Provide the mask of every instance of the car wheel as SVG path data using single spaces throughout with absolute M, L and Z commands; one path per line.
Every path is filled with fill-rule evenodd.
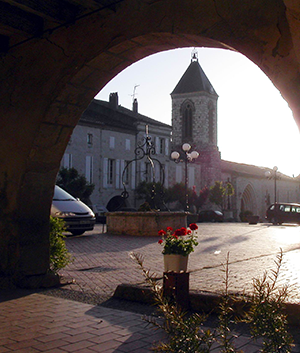
M 277 225 L 278 222 L 277 221 L 274 217 L 273 219 L 272 217 L 271 222 L 273 225 Z

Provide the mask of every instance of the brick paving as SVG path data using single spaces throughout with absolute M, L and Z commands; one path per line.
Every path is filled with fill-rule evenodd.
M 163 333 L 155 330 L 142 320 L 141 315 L 129 309 L 135 304 L 117 308 L 106 306 L 117 286 L 122 283 L 140 284 L 144 281 L 140 271 L 130 258 L 129 253 L 133 251 L 142 254 L 145 258 L 145 266 L 158 274 L 162 274 L 163 262 L 160 248 L 155 237 L 139 238 L 128 236 L 115 236 L 100 232 L 103 226 L 97 225 L 94 231 L 88 232 L 84 236 L 67 238 L 66 243 L 75 260 L 62 273 L 66 278 L 75 280 L 61 289 L 35 293 L 30 291 L 0 292 L 0 352 L 49 352 L 53 353 L 64 352 L 149 352 L 153 342 L 163 339 Z M 274 268 L 274 260 L 280 248 L 285 252 L 280 278 L 281 283 L 291 283 L 294 287 L 294 294 L 290 301 L 299 303 L 300 260 L 300 228 L 296 226 L 271 226 L 267 224 L 254 225 L 230 223 L 231 224 L 199 224 L 198 236 L 200 244 L 190 258 L 190 289 L 219 293 L 222 289 L 222 266 L 229 251 L 231 290 L 237 292 L 251 289 L 252 278 L 262 275 L 263 271 Z M 253 342 L 244 347 L 251 337 L 244 333 L 236 340 L 245 353 L 254 353 L 259 351 L 259 346 Z M 297 343 L 292 352 L 300 352 L 300 347 Z

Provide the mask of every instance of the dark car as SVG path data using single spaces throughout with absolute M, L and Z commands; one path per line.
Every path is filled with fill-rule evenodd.
M 205 211 L 201 211 L 198 216 L 198 222 L 222 222 L 223 220 L 223 213 L 219 211 L 215 210 L 203 210 Z
M 276 224 L 289 223 L 300 224 L 300 204 L 292 203 L 276 203 L 270 205 L 266 212 L 266 220 L 271 223 Z

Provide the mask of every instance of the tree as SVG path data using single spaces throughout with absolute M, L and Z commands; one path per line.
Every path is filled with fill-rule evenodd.
M 225 194 L 226 189 L 223 187 L 223 183 L 220 181 L 216 181 L 214 185 L 215 186 L 211 186 L 209 192 L 209 200 L 219 206 L 221 206 L 223 203 L 223 198 Z
M 186 196 L 185 187 L 184 183 L 176 183 L 175 185 L 167 189 L 168 200 L 166 201 L 171 202 L 178 201 L 182 207 L 184 211 L 186 207 Z M 188 195 L 189 205 L 194 205 L 194 193 L 192 189 L 188 188 L 187 191 Z
M 137 198 L 141 200 L 144 200 L 149 205 L 151 209 L 164 209 L 167 196 L 165 195 L 165 191 L 166 191 L 163 186 L 160 182 L 148 182 L 144 181 L 140 183 L 139 184 L 136 189 Z
M 227 208 L 229 211 L 230 207 L 230 197 L 235 194 L 233 193 L 235 192 L 234 189 L 233 185 L 229 182 L 229 180 L 226 182 L 225 193 L 227 197 Z
M 207 200 L 209 196 L 210 191 L 208 187 L 206 185 L 204 188 L 200 190 L 199 195 L 196 200 L 196 201 L 195 205 L 197 209 L 197 214 L 199 211 L 199 210 Z
M 74 168 L 66 168 L 62 167 L 59 171 L 56 184 L 76 198 L 78 198 L 82 201 L 87 204 L 91 204 L 89 198 L 92 193 L 94 189 L 95 185 L 87 182 L 86 178 L 82 175 L 79 175 L 78 171 Z

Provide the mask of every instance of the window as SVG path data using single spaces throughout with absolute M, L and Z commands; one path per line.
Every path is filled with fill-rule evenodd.
M 91 156 L 86 156 L 86 169 L 85 174 L 86 180 L 90 183 L 94 182 L 93 181 L 93 157 Z
M 127 139 L 125 141 L 125 149 L 128 151 L 130 151 L 130 141 L 131 140 Z
M 145 181 L 147 182 L 151 182 L 152 180 L 151 176 L 152 174 L 152 167 L 150 163 L 146 162 L 145 165 L 146 169 L 145 170 Z
M 129 165 L 129 161 L 125 161 L 125 166 L 123 178 L 123 183 L 124 181 L 125 185 L 128 185 L 130 180 L 130 167 L 127 165 Z
M 65 152 L 63 159 L 63 167 L 66 168 L 72 168 L 72 154 L 66 153 Z
M 189 102 L 187 103 L 186 103 L 184 108 L 183 111 L 183 131 L 182 131 L 184 140 L 185 139 L 190 139 L 192 138 L 193 112 L 193 107 L 191 103 Z
M 160 154 L 164 154 L 165 152 L 165 139 L 161 138 L 160 141 L 159 152 Z
M 87 135 L 87 141 L 88 147 L 91 147 L 93 144 L 93 134 L 89 133 Z
M 108 159 L 107 177 L 107 184 L 109 185 L 113 185 L 114 166 L 114 160 L 112 159 Z
M 210 143 L 214 143 L 214 106 L 211 100 L 208 105 L 208 109 L 209 113 L 208 115 L 209 123 L 209 141 Z
M 111 136 L 109 139 L 109 147 L 110 149 L 114 149 L 115 147 L 115 137 Z

